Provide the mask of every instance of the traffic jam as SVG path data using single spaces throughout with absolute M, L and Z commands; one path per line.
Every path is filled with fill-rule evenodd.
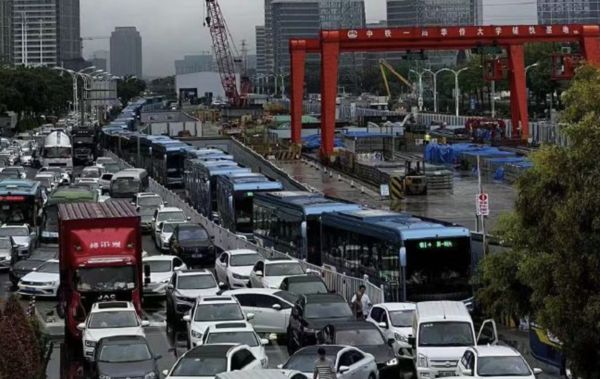
M 107 126 L 81 125 L 75 117 L 47 125 L 30 134 L 0 140 L 0 268 L 7 271 L 12 290 L 26 303 L 47 304 L 64 324 L 60 378 L 275 378 L 328 378 L 349 379 L 410 378 L 425 379 L 450 376 L 498 378 L 534 378 L 542 370 L 531 367 L 517 350 L 499 343 L 495 321 L 480 319 L 473 298 L 470 230 L 459 226 L 389 211 L 375 210 L 310 192 L 293 191 L 277 181 L 237 163 L 235 157 L 218 148 L 199 148 L 169 137 L 138 134 L 133 125 L 143 103 L 141 99 L 125 108 L 120 116 Z M 169 188 L 212 225 L 217 225 L 257 248 L 223 250 L 206 225 L 192 221 L 191 213 L 160 196 Z M 358 279 L 350 294 L 339 292 L 324 279 L 324 266 Z M 156 343 L 155 333 L 179 335 L 179 348 L 167 350 L 174 362 L 165 368 L 162 343 Z M 150 309 L 165 316 L 161 324 L 147 318 Z M 265 257 L 263 248 L 280 253 Z M 138 168 L 127 168 L 137 160 Z

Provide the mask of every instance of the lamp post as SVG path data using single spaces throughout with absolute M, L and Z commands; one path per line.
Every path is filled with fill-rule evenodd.
M 527 90 L 527 102 L 529 105 L 529 89 L 527 83 L 527 75 L 530 69 L 532 69 L 538 67 L 540 63 L 538 62 L 536 62 L 532 64 L 525 67 L 525 78 Z
M 419 111 L 423 111 L 423 76 L 426 72 L 425 71 L 419 72 L 415 70 L 411 69 L 408 71 L 411 72 L 417 75 L 419 83 L 418 86 L 418 92 L 419 96 L 418 101 Z
M 454 70 L 449 68 L 443 68 L 437 71 L 437 73 L 443 72 L 446 71 L 453 73 L 455 77 L 455 114 L 458 118 L 459 115 L 460 97 L 459 76 L 461 73 L 469 69 L 469 67 L 465 67 L 463 68 L 458 70 Z
M 78 78 L 76 73 L 72 70 L 63 68 L 64 67 L 61 67 L 57 66 L 52 69 L 64 72 L 66 72 L 71 76 L 73 84 L 73 111 L 76 115 L 78 112 L 79 105 L 78 102 Z

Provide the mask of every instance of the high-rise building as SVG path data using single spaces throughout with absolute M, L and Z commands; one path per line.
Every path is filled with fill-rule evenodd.
M 0 64 L 8 64 L 12 63 L 12 0 L 0 0 Z
M 135 27 L 116 27 L 111 35 L 110 42 L 110 69 L 112 74 L 120 76 L 132 76 L 142 77 L 142 39 L 139 33 Z
M 274 73 L 274 60 L 273 25 L 272 8 L 272 4 L 273 0 L 265 0 L 264 7 L 265 11 L 265 65 L 267 73 Z
M 180 75 L 192 73 L 203 72 L 208 72 L 215 71 L 215 63 L 214 58 L 212 54 L 208 52 L 204 52 L 203 54 L 195 55 L 186 55 L 183 59 L 175 61 L 175 67 L 176 75 Z
M 482 18 L 483 0 L 387 0 L 387 20 L 390 27 L 431 26 L 441 26 L 446 25 L 450 26 L 461 25 L 477 25 L 482 23 Z
M 256 26 L 255 30 L 256 42 L 256 72 L 259 74 L 267 74 L 266 59 L 266 43 L 265 26 Z
M 538 20 L 539 24 L 573 24 L 577 23 L 586 24 L 596 24 L 600 23 L 600 0 L 537 0 Z
M 58 62 L 57 0 L 13 0 L 12 21 L 13 62 L 18 65 L 41 66 L 55 66 Z
M 58 12 L 58 37 L 59 63 L 67 67 L 71 67 L 75 68 L 76 62 L 81 60 L 82 54 L 82 46 L 80 30 L 80 0 L 57 0 Z

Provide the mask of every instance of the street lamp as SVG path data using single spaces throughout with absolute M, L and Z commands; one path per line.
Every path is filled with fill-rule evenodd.
M 440 73 L 446 71 L 453 73 L 455 77 L 455 114 L 458 118 L 459 114 L 460 98 L 459 75 L 463 72 L 469 69 L 469 67 L 465 67 L 463 68 L 458 70 L 454 70 L 449 68 L 443 68 L 437 71 L 435 75 L 434 74 L 434 84 L 435 82 L 435 76 L 436 75 Z M 435 96 L 435 92 L 434 90 L 434 94 Z
M 419 72 L 415 71 L 417 70 L 410 69 L 409 72 L 411 72 L 417 75 L 419 82 L 418 86 L 419 96 L 418 101 L 419 111 L 422 111 L 423 105 L 423 76 L 425 73 L 425 71 Z
M 54 70 L 63 71 L 61 72 L 66 72 L 72 77 L 73 85 L 73 113 L 78 114 L 79 105 L 78 102 L 78 83 L 77 74 L 73 70 L 62 68 L 64 67 L 55 66 L 57 67 L 53 67 Z

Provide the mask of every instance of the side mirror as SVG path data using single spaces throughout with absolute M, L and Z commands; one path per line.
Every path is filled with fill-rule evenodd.
M 150 322 L 146 320 L 143 320 L 141 324 L 142 327 L 146 327 L 150 326 Z
M 463 369 L 465 370 L 460 370 L 462 371 L 461 374 L 463 376 L 472 376 L 472 370 L 470 369 Z
M 542 374 L 543 372 L 544 371 L 540 368 L 534 368 L 533 371 L 534 375 L 537 375 L 535 376 Z
M 183 317 L 183 321 L 187 322 L 191 322 L 191 316 L 189 315 L 184 315 Z
M 280 311 L 282 308 L 280 304 L 273 304 L 272 307 L 275 310 Z
M 395 339 L 391 338 L 390 337 L 387 341 L 388 346 L 392 347 L 394 344 L 395 343 Z
M 263 277 L 264 276 L 262 271 L 258 270 L 260 271 L 257 271 L 255 272 L 255 276 L 259 277 Z
M 81 331 L 83 331 L 85 328 L 85 323 L 80 323 L 77 325 L 77 329 Z
M 246 316 L 247 321 L 253 320 L 255 318 L 255 314 L 253 313 L 248 313 Z
M 350 367 L 346 366 L 340 366 L 338 372 L 341 374 L 343 374 L 349 371 L 350 369 Z
M 381 328 L 386 329 L 388 328 L 387 323 L 383 322 L 379 322 L 377 325 Z
M 268 339 L 264 338 L 260 340 L 261 344 L 264 345 L 268 345 L 270 341 Z

